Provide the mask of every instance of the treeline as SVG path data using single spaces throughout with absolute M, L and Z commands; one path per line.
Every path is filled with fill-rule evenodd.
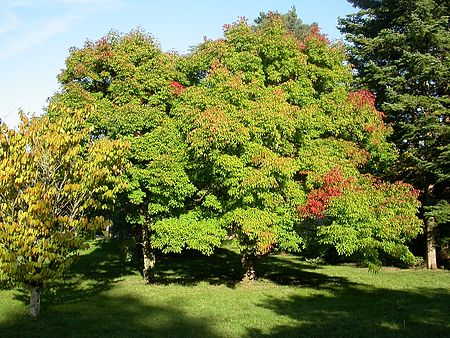
M 84 243 L 85 235 L 112 223 L 112 231 L 132 239 L 142 249 L 144 278 L 148 283 L 153 280 L 157 251 L 164 253 L 196 250 L 209 255 L 228 238 L 234 240 L 239 248 L 245 281 L 256 278 L 255 263 L 258 258 L 278 250 L 298 252 L 313 247 L 333 247 L 339 254 L 359 259 L 373 269 L 379 268 L 385 258 L 411 264 L 416 261 L 407 244 L 422 232 L 423 224 L 419 218 L 421 190 L 392 176 L 405 154 L 395 147 L 396 132 L 386 120 L 393 121 L 392 116 L 379 111 L 380 99 L 369 90 L 356 87 L 343 45 L 330 42 L 315 25 L 304 25 L 293 10 L 286 14 L 264 13 L 251 25 L 244 18 L 224 28 L 224 38 L 216 40 L 206 40 L 184 56 L 161 51 L 151 36 L 139 30 L 124 34 L 112 32 L 98 41 L 87 41 L 83 47 L 72 49 L 59 79 L 63 89 L 52 98 L 45 116 L 24 121 L 17 132 L 2 126 L 0 156 L 0 259 L 5 276 L 31 287 L 33 315 L 38 313 L 39 287 L 65 270 Z M 440 121 L 443 128 L 448 126 L 448 107 Z M 433 210 L 424 210 L 444 224 Z

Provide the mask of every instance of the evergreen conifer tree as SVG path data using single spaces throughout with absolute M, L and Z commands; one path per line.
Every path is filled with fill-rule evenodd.
M 427 237 L 427 268 L 437 268 L 436 246 L 445 247 L 444 231 L 450 219 L 450 125 L 450 1 L 443 0 L 349 0 L 359 11 L 340 20 L 340 29 L 349 43 L 350 59 L 355 68 L 359 83 L 367 85 L 369 90 L 376 95 L 376 107 L 386 114 L 387 122 L 392 123 L 394 130 L 392 138 L 400 152 L 399 162 L 393 171 L 395 176 L 411 183 L 420 189 Z

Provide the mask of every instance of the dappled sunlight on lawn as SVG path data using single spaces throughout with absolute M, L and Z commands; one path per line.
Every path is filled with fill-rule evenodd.
M 215 255 L 208 257 L 193 252 L 159 257 L 155 285 L 145 285 L 139 270 L 139 262 L 127 261 L 118 241 L 96 241 L 78 260 L 65 280 L 53 283 L 43 290 L 41 319 L 31 322 L 27 316 L 26 307 L 28 294 L 19 290 L 1 291 L 0 330 L 3 337 L 56 337 L 63 332 L 66 337 L 262 337 L 337 336 L 446 336 L 450 329 L 449 307 L 450 301 L 449 273 L 444 271 L 386 270 L 377 274 L 369 273 L 366 269 L 348 265 L 335 266 L 307 263 L 302 257 L 288 254 L 276 254 L 261 259 L 257 265 L 259 280 L 252 284 L 240 284 L 241 271 L 239 257 L 235 250 L 229 247 L 220 248 Z

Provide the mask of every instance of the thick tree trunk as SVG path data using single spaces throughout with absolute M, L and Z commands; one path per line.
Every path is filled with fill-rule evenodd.
M 35 286 L 31 286 L 30 289 L 31 298 L 30 299 L 29 313 L 30 315 L 33 319 L 37 319 L 39 317 L 40 313 L 40 292 L 39 287 Z
M 436 241 L 436 237 L 435 239 L 436 233 L 436 222 L 434 218 L 435 217 L 430 217 L 425 220 L 426 226 L 426 231 L 427 253 L 427 268 L 430 269 L 436 269 L 438 268 L 437 264 Z
M 156 263 L 156 256 L 152 247 L 150 237 L 150 231 L 147 226 L 144 225 L 142 229 L 142 245 L 144 265 L 143 270 L 143 276 L 146 283 L 152 283 L 154 280 L 154 270 Z
M 244 271 L 243 282 L 254 282 L 256 279 L 256 273 L 255 269 L 256 257 L 253 253 L 248 252 L 244 250 L 241 254 L 241 261 L 242 267 Z

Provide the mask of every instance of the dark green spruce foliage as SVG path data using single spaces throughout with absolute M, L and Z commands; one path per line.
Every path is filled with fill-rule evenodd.
M 421 190 L 421 199 L 424 205 L 423 215 L 427 222 L 429 251 L 434 245 L 433 233 L 442 234 L 438 240 L 441 250 L 448 249 L 449 242 L 444 238 L 450 219 L 450 123 L 450 2 L 446 0 L 410 0 L 350 1 L 359 11 L 340 20 L 340 29 L 350 43 L 350 59 L 357 72 L 357 77 L 361 85 L 367 85 L 370 91 L 376 94 L 376 107 L 387 115 L 387 122 L 392 123 L 394 131 L 390 138 L 401 152 L 398 164 L 393 171 L 393 175 L 411 183 Z M 441 226 L 435 229 L 435 224 Z
M 258 18 L 257 17 L 254 21 L 257 27 L 262 26 L 266 24 L 275 16 L 280 16 L 285 26 L 290 33 L 295 35 L 295 37 L 301 40 L 308 36 L 310 32 L 313 27 L 317 26 L 316 22 L 312 24 L 307 24 L 302 21 L 298 16 L 295 5 L 288 12 L 284 14 L 270 11 L 266 13 L 265 12 L 261 12 Z

